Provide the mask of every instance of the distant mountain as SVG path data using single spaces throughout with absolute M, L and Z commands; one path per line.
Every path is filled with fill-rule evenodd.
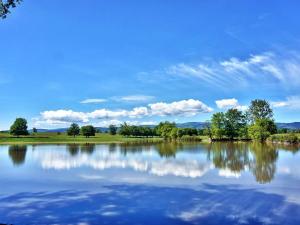
M 206 127 L 204 126 L 208 123 L 202 122 L 188 122 L 184 123 L 178 123 L 176 124 L 178 128 L 190 128 L 203 129 Z
M 300 122 L 293 122 L 291 123 L 276 123 L 277 127 L 282 129 L 283 128 L 294 130 L 296 129 L 300 129 Z

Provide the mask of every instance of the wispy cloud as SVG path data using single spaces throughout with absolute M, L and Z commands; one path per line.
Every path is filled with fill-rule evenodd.
M 126 96 L 114 97 L 112 98 L 117 101 L 134 102 L 145 102 L 153 100 L 155 98 L 154 96 L 144 95 L 130 95 Z
M 34 118 L 35 124 L 44 124 L 48 123 L 50 125 L 69 123 L 75 122 L 82 123 L 86 123 L 99 120 L 113 120 L 118 124 L 120 118 L 128 118 L 133 119 L 149 117 L 154 116 L 172 116 L 189 117 L 194 116 L 201 113 L 208 113 L 214 110 L 199 100 L 192 99 L 188 99 L 169 103 L 161 102 L 156 103 L 145 106 L 136 107 L 129 110 L 126 109 L 114 110 L 105 109 L 105 108 L 95 110 L 91 112 L 79 112 L 71 110 L 64 110 L 66 109 L 44 111 L 40 113 L 40 118 Z
M 296 109 L 300 109 L 300 96 L 290 96 L 285 99 L 286 100 L 280 101 L 275 101 L 271 102 L 271 105 L 275 108 L 285 108 Z
M 80 102 L 82 104 L 98 103 L 102 103 L 108 101 L 105 99 L 94 98 L 92 99 L 86 99 Z
M 290 86 L 300 86 L 300 54 L 297 52 L 286 51 L 285 55 L 270 51 L 269 52 L 265 52 L 261 54 L 254 54 L 244 59 L 236 57 L 232 57 L 228 59 L 219 61 L 211 60 L 194 64 L 181 63 L 170 66 L 160 71 L 160 74 L 184 78 L 192 78 L 197 79 L 214 86 L 227 87 L 231 87 L 233 82 L 239 82 L 239 85 L 243 84 L 247 85 L 252 83 L 257 85 L 272 82 L 277 84 L 279 83 Z

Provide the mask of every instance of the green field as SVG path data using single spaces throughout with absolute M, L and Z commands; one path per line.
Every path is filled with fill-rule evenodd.
M 130 138 L 132 137 L 127 138 L 120 135 L 112 135 L 104 133 L 96 134 L 96 136 L 87 138 L 83 136 L 75 136 L 77 137 L 68 136 L 64 133 L 59 134 L 55 133 L 41 133 L 33 134 L 26 136 L 18 136 L 20 137 L 13 136 L 7 133 L 0 133 L 0 144 L 31 144 L 31 143 L 35 144 L 42 143 L 56 143 L 60 144 L 67 143 L 113 143 L 136 142 L 157 142 L 163 140 L 159 137 L 149 138 Z

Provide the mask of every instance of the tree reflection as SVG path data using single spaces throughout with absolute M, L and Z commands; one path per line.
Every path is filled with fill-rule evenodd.
M 213 143 L 209 146 L 208 157 L 211 161 L 212 160 L 216 168 L 227 169 L 229 169 L 234 172 L 240 172 L 240 171 L 245 169 L 245 167 L 249 165 L 250 161 L 249 152 L 246 144 L 242 143 L 236 143 L 229 142 L 225 143 Z
M 14 165 L 22 165 L 25 161 L 27 149 L 27 146 L 25 145 L 10 145 L 9 148 L 9 155 Z
M 170 157 L 175 157 L 177 152 L 180 150 L 180 146 L 182 146 L 182 144 L 175 142 L 164 142 L 156 145 L 156 148 L 160 156 L 163 157 L 169 158 Z
M 88 143 L 88 144 L 81 145 L 81 152 L 89 154 L 92 154 L 95 150 L 95 146 L 97 145 L 93 144 Z
M 67 147 L 67 149 L 70 154 L 70 155 L 74 156 L 78 154 L 79 153 L 80 147 L 78 144 L 68 144 Z
M 252 171 L 256 178 L 256 181 L 260 183 L 266 183 L 271 182 L 274 177 L 274 175 L 276 171 L 276 163 L 278 156 L 278 151 L 273 145 L 269 145 L 264 143 L 262 143 L 255 142 L 250 144 L 250 149 L 254 157 L 253 162 L 252 162 L 250 167 Z
M 227 143 L 213 143 L 208 146 L 208 158 L 213 162 L 215 167 L 221 169 L 228 169 L 234 172 L 240 172 L 245 170 L 249 168 L 255 177 L 257 182 L 262 183 L 267 183 L 271 181 L 274 177 L 276 170 L 276 161 L 278 157 L 278 151 L 274 145 L 263 143 L 258 142 L 248 143 L 235 143 L 229 142 Z

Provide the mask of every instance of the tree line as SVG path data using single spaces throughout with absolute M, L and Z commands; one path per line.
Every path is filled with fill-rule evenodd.
M 273 111 L 269 103 L 265 100 L 256 99 L 251 102 L 249 109 L 243 112 L 235 108 L 230 109 L 225 112 L 220 112 L 213 114 L 209 124 L 206 129 L 207 136 L 208 134 L 212 140 L 220 140 L 227 139 L 231 140 L 238 139 L 252 139 L 262 141 L 266 140 L 269 136 L 276 133 L 277 129 L 273 116 Z
M 198 131 L 197 129 L 193 128 L 177 128 L 175 123 L 170 123 L 172 122 L 164 121 L 166 122 L 161 122 L 156 126 L 152 128 L 151 127 L 143 126 L 127 125 L 129 124 L 125 123 L 120 126 L 119 133 L 121 135 L 128 137 L 132 136 L 137 137 L 152 137 L 157 136 L 165 138 L 165 139 L 170 138 L 174 139 L 183 137 L 184 136 L 196 136 L 203 133 L 202 131 Z

